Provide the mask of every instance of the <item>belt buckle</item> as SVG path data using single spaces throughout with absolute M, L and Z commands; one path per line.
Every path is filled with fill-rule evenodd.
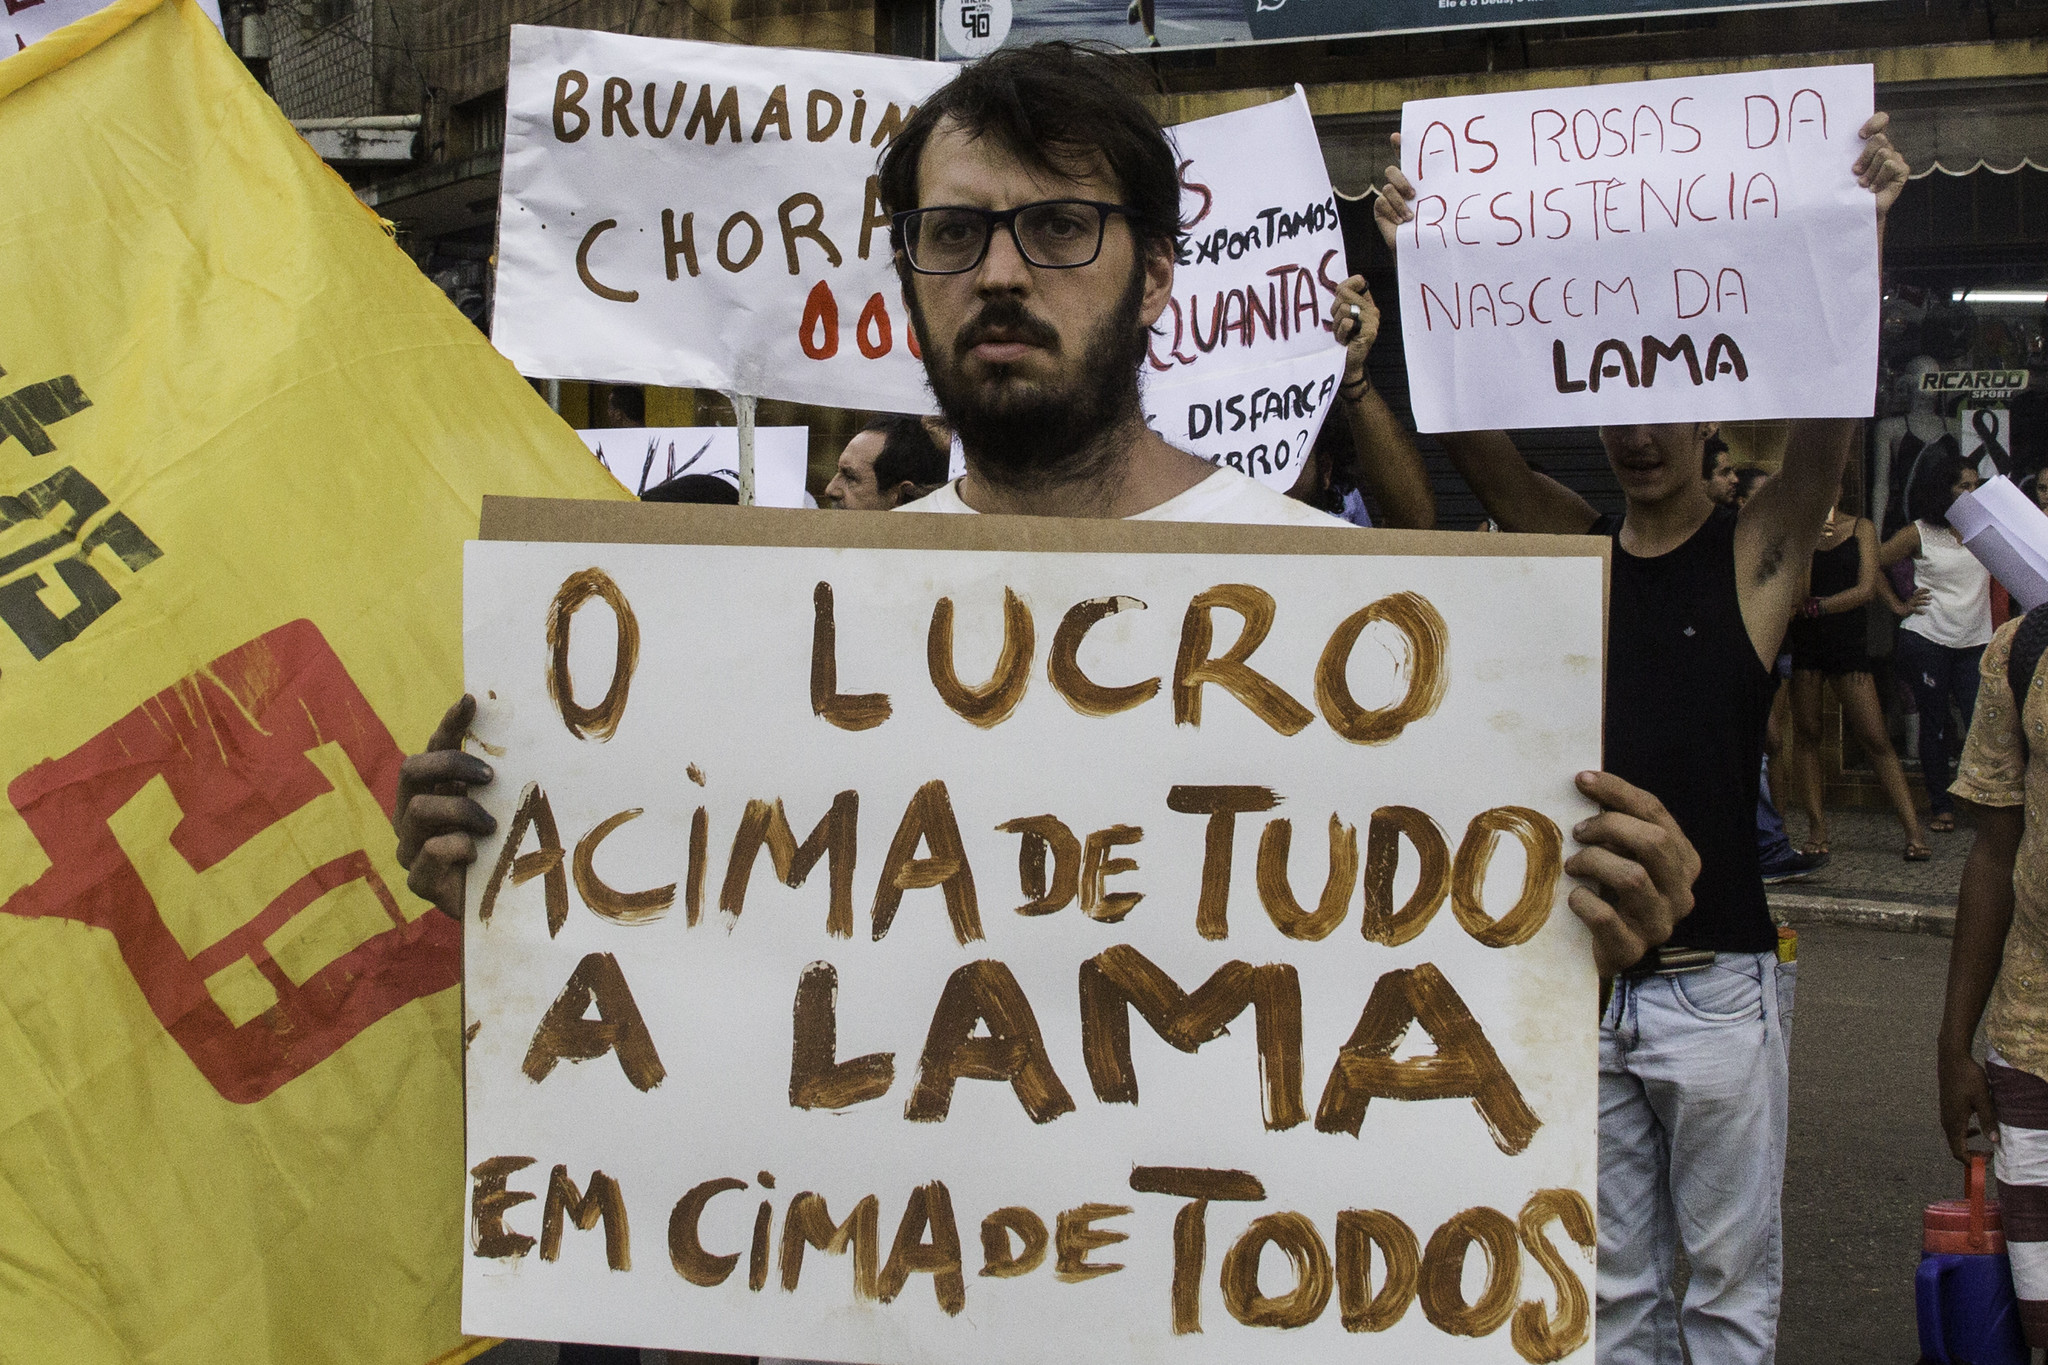
M 1713 966 L 1716 959 L 1715 950 L 1692 948 L 1660 948 L 1651 950 L 1648 974 L 1670 976 L 1700 971 Z

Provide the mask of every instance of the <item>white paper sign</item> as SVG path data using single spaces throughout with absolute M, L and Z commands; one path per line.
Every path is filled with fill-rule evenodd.
M 1283 356 L 1245 368 L 1177 383 L 1150 385 L 1143 392 L 1148 423 L 1173 445 L 1253 477 L 1284 492 L 1297 482 L 1323 423 L 1332 410 L 1345 363 L 1344 349 L 1331 344 L 1308 356 Z
M 1673 421 L 1869 416 L 1875 384 L 1879 295 L 1874 200 L 1850 174 L 1873 103 L 1872 68 L 1859 64 L 1409 102 L 1402 113 L 1402 166 L 1418 192 L 1416 219 L 1398 232 L 1402 320 L 1415 418 L 1422 431 Z
M 493 342 L 524 374 L 707 388 L 823 405 L 911 412 L 934 411 L 902 306 L 874 175 L 881 150 L 920 100 L 954 73 L 944 65 L 874 56 L 632 37 L 562 28 L 514 26 L 512 36 Z
M 2002 474 L 1954 500 L 1947 518 L 1964 545 L 2019 603 L 2022 611 L 2030 611 L 2048 599 L 2048 520 L 2030 497 L 2020 491 Z
M 621 484 L 638 495 L 671 477 L 692 473 L 713 475 L 738 488 L 738 449 L 736 427 L 679 427 L 675 428 L 618 428 L 579 430 L 577 434 Z M 803 508 L 809 454 L 807 426 L 755 428 L 755 506 Z
M 1526 1336 L 1560 1359 L 1588 1361 L 1596 1157 L 1596 984 L 1587 932 L 1565 906 L 1563 831 L 1591 812 L 1570 781 L 1599 756 L 1603 562 L 1596 554 L 1508 555 L 1352 555 L 1349 535 L 1317 554 L 1197 553 L 1210 531 L 1141 527 L 1060 534 L 1094 552 L 960 549 L 977 527 L 912 529 L 899 549 L 476 542 L 466 549 L 465 670 L 497 781 L 481 795 L 500 823 L 469 876 L 466 949 L 469 1228 L 462 1325 L 471 1333 L 857 1362 L 1017 1365 L 1343 1358 L 1514 1361 Z M 688 509 L 695 536 L 772 516 Z
M 51 33 L 107 6 L 110 0 L 7 0 L 0 7 L 0 57 L 8 56 Z M 217 0 L 197 0 L 201 9 L 216 26 L 222 24 Z
M 1149 423 L 1172 443 L 1285 491 L 1295 483 L 1342 375 L 1343 357 L 1327 323 L 1337 285 L 1347 273 L 1334 195 L 1304 94 L 1298 88 L 1291 96 L 1259 106 L 1180 124 L 1170 130 L 1180 156 L 1183 221 L 1189 224 L 1187 244 L 1179 257 L 1172 299 L 1149 347 L 1144 394 Z

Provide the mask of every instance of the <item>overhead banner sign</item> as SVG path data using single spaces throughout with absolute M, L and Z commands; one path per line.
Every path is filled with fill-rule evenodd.
M 739 488 L 737 429 L 730 427 L 680 427 L 672 428 L 616 428 L 581 430 L 576 432 L 610 474 L 637 496 L 671 478 L 692 474 L 709 475 Z M 755 432 L 755 506 L 804 508 L 809 451 L 807 426 L 756 427 Z
M 900 296 L 874 170 L 882 150 L 923 98 L 954 73 L 941 64 L 873 56 L 633 37 L 563 28 L 515 26 L 512 31 L 493 342 L 524 374 L 706 388 L 822 405 L 913 412 L 934 411 Z
M 487 1334 L 897 1365 L 1201 1362 L 1373 1352 L 1390 1359 L 1589 1360 L 1597 1099 L 1596 982 L 1588 933 L 1565 905 L 1565 831 L 1590 812 L 1571 780 L 1599 758 L 1604 542 L 1543 537 L 1353 537 L 1312 530 L 1065 523 L 1025 534 L 980 518 L 809 519 L 773 512 L 493 502 L 467 560 L 465 651 L 498 824 L 467 883 L 466 966 L 469 1217 L 464 1323 Z
M 1137 50 L 1217 46 L 1237 43 L 1608 19 L 1629 20 L 1701 9 L 1759 9 L 1806 2 L 1785 0 L 1730 4 L 1723 0 L 1370 0 L 1128 0 L 942 0 L 938 7 L 939 54 L 949 60 L 970 59 L 1000 47 L 1048 40 L 1087 41 Z
M 1172 443 L 1284 491 L 1295 483 L 1341 380 L 1345 352 L 1335 342 L 1327 319 L 1337 286 L 1347 273 L 1335 198 L 1305 96 L 1298 87 L 1291 96 L 1268 104 L 1177 125 L 1170 131 L 1178 151 L 1187 240 L 1178 260 L 1172 297 L 1149 345 L 1144 395 L 1148 421 Z
M 1860 64 L 1410 102 L 1403 107 L 1401 165 L 1416 189 L 1415 218 L 1397 233 L 1402 321 L 1416 424 L 1423 431 L 1681 421 L 1869 416 L 1875 383 L 1878 339 L 1878 256 L 1873 199 L 1851 173 L 1873 105 L 1872 67 Z

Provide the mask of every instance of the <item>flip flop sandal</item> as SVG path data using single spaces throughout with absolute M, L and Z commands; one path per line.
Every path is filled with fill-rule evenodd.
M 1798 845 L 1798 852 L 1804 855 L 1828 855 L 1830 851 L 1828 840 L 1810 840 Z
M 1903 855 L 1905 861 L 1912 862 L 1925 862 L 1931 860 L 1932 853 L 1930 848 L 1923 844 L 1914 843 L 1906 845 Z
M 1929 820 L 1928 828 L 1932 833 L 1945 833 L 1954 832 L 1956 828 L 1955 816 L 1949 813 L 1942 813 L 1934 816 Z

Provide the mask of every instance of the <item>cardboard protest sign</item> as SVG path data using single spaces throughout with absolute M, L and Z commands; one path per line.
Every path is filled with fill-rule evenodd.
M 1328 312 L 1346 268 L 1335 198 L 1303 92 L 1298 87 L 1289 98 L 1176 126 L 1170 131 L 1180 155 L 1183 221 L 1191 226 L 1177 265 L 1173 297 L 1149 347 L 1145 394 L 1148 422 L 1173 444 L 1284 490 L 1293 485 L 1335 394 L 1345 359 L 1328 326 Z
M 1402 111 L 1402 166 L 1418 192 L 1416 219 L 1398 232 L 1402 319 L 1415 418 L 1422 431 L 1723 419 L 1869 416 L 1875 382 L 1879 312 L 1874 201 L 1850 173 L 1872 105 L 1872 68 L 1841 65 L 1411 102 Z
M 933 408 L 900 299 L 874 174 L 880 152 L 922 98 L 953 74 L 943 65 L 874 56 L 632 37 L 562 28 L 515 26 L 512 31 L 493 342 L 526 374 L 708 388 L 831 406 L 925 413 Z
M 1586 931 L 1564 905 L 1565 831 L 1589 812 L 1570 778 L 1599 759 L 1605 541 L 912 516 L 818 519 L 731 509 L 493 502 L 467 560 L 465 650 L 498 825 L 471 874 L 465 936 L 470 1201 L 465 1324 L 495 1334 L 860 1362 L 1237 1362 L 1252 1354 L 1381 1349 L 1389 1359 L 1590 1360 L 1598 994 Z
M 737 427 L 674 427 L 670 428 L 615 428 L 580 430 L 576 432 L 602 464 L 628 491 L 638 495 L 669 478 L 690 473 L 712 475 L 738 487 L 738 440 Z M 804 508 L 808 465 L 808 426 L 756 427 L 755 432 L 755 506 Z

